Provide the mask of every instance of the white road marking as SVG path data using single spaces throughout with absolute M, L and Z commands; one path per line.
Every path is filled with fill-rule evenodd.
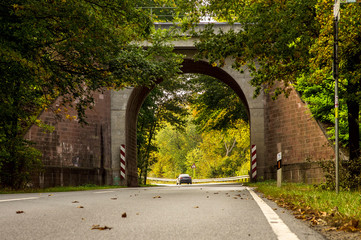
M 102 191 L 100 192 L 93 192 L 94 194 L 98 194 L 109 193 L 116 192 L 114 191 Z
M 0 200 L 0 202 L 8 202 L 15 201 L 28 200 L 37 199 L 40 197 L 28 197 L 30 198 L 25 198 L 11 199 Z
M 273 211 L 271 207 L 264 202 L 252 189 L 248 188 L 247 189 L 250 193 L 262 211 L 273 230 L 279 240 L 299 240 L 299 239 L 296 234 L 293 233 L 277 214 Z

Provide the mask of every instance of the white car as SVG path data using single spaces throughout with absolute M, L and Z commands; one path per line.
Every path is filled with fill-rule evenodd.
M 184 183 L 192 184 L 192 178 L 187 174 L 180 174 L 177 179 L 176 184 L 179 185 L 177 184 L 182 185 L 180 184 Z

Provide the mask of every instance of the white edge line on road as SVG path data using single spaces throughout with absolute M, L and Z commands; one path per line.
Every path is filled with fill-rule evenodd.
M 109 193 L 116 192 L 114 191 L 101 191 L 99 192 L 93 192 L 94 194 L 98 194 Z
M 28 197 L 30 198 L 25 198 L 11 199 L 0 200 L 0 202 L 8 202 L 15 201 L 28 200 L 37 199 L 40 197 Z
M 296 234 L 293 233 L 277 214 L 277 213 L 273 211 L 273 209 L 262 200 L 252 189 L 248 188 L 247 189 L 250 193 L 262 211 L 273 230 L 279 240 L 299 240 L 299 239 Z

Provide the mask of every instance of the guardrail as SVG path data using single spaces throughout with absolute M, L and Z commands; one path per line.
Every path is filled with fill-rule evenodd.
M 192 182 L 195 183 L 200 183 L 217 182 L 229 182 L 242 180 L 243 181 L 247 181 L 249 180 L 249 176 L 247 175 L 243 175 L 241 176 L 230 177 L 224 178 L 220 178 L 202 179 L 193 179 Z M 150 181 L 169 182 L 176 182 L 176 179 L 162 178 L 157 178 L 149 177 L 146 179 Z

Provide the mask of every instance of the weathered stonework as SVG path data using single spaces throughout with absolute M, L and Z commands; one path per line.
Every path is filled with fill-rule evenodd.
M 307 105 L 301 99 L 294 89 L 287 99 L 283 94 L 273 101 L 269 95 L 265 95 L 265 136 L 266 158 L 266 169 L 264 179 L 275 178 L 276 170 L 277 153 L 282 151 L 283 175 L 285 180 L 300 182 L 300 181 L 309 183 L 322 181 L 323 177 L 322 171 L 317 164 L 311 163 L 317 160 L 329 160 L 334 159 L 334 151 L 333 146 L 328 142 L 327 138 L 315 119 L 312 117 Z
M 56 119 L 53 113 L 45 112 L 41 114 L 40 119 L 45 123 L 55 127 L 54 131 L 50 133 L 44 133 L 38 126 L 33 126 L 27 133 L 26 138 L 36 143 L 35 147 L 39 149 L 43 154 L 43 162 L 45 170 L 40 176 L 34 178 L 33 183 L 35 186 L 46 187 L 60 185 L 77 185 L 86 183 L 103 184 L 112 184 L 111 178 L 110 145 L 110 110 L 109 106 L 110 102 L 110 92 L 108 91 L 103 94 L 95 93 L 95 99 L 94 108 L 86 112 L 88 125 L 81 126 L 76 120 L 71 120 L 63 118 L 62 120 Z M 77 115 L 74 110 L 70 109 L 65 113 L 71 116 Z M 54 102 L 53 107 L 58 107 L 58 103 Z

